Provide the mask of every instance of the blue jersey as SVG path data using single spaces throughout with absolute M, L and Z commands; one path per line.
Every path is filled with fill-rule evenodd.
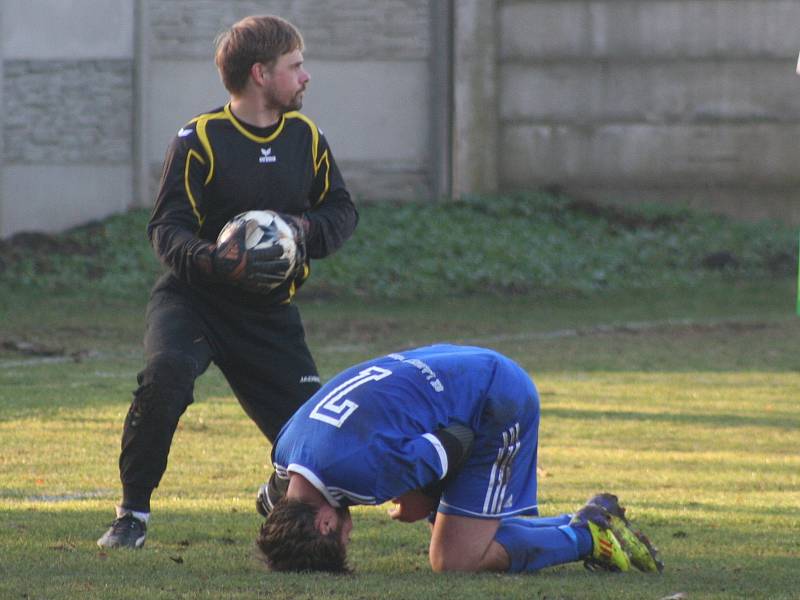
M 476 434 L 474 450 L 461 472 L 445 489 L 441 505 L 445 512 L 481 516 L 500 516 L 508 514 L 536 514 L 535 465 L 539 412 L 537 391 L 529 377 L 515 362 L 489 349 L 442 344 L 391 354 L 354 366 L 334 377 L 297 411 L 279 433 L 272 456 L 277 475 L 285 479 L 290 471 L 301 474 L 320 491 L 333 506 L 380 503 L 443 478 L 448 472 L 447 456 L 433 432 L 456 422 L 469 426 Z M 510 488 L 511 466 L 520 454 L 526 458 L 520 462 L 527 472 L 519 484 Z M 454 503 L 447 497 L 452 486 Z

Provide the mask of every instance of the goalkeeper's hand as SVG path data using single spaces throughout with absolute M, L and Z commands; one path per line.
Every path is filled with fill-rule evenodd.
M 291 265 L 289 260 L 281 257 L 283 253 L 282 247 L 278 245 L 262 249 L 247 249 L 245 245 L 246 229 L 246 224 L 242 222 L 236 226 L 229 237 L 220 245 L 212 245 L 210 249 L 212 273 L 215 279 L 229 283 L 237 284 L 244 288 L 259 292 L 269 292 L 287 278 Z
M 278 216 L 286 222 L 292 230 L 296 247 L 295 272 L 302 272 L 307 258 L 307 250 L 306 241 L 310 228 L 310 223 L 306 217 L 290 215 L 278 212 Z

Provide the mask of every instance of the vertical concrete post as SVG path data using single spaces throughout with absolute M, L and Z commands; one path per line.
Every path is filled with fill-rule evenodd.
M 135 0 L 134 10 L 133 71 L 132 147 L 132 207 L 148 206 L 152 203 L 150 179 L 150 170 L 147 158 L 147 134 L 148 130 L 147 121 L 149 106 L 149 78 L 150 74 L 149 41 L 150 33 L 149 0 Z
M 3 95 L 4 81 L 4 59 L 2 43 L 0 43 L 0 239 L 5 238 L 4 216 L 5 210 L 5 206 L 8 201 L 3 191 L 3 175 L 5 158 L 4 149 L 4 120 L 5 111 Z M 3 31 L 4 9 L 6 4 L 0 2 L 0 31 Z
M 458 0 L 454 5 L 454 63 L 453 67 L 454 103 L 453 196 L 458 197 L 465 194 L 497 192 L 498 187 L 498 154 L 499 122 L 497 102 L 497 0 Z
M 452 197 L 453 109 L 453 0 L 441 0 L 430 4 L 431 36 L 430 75 L 431 81 L 430 90 L 431 96 L 430 107 L 430 155 L 431 191 L 435 199 Z

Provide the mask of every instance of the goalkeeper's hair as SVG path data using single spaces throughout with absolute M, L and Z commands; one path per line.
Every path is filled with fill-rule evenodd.
M 304 46 L 302 35 L 291 23 L 279 17 L 271 15 L 245 17 L 217 36 L 215 43 L 215 61 L 225 88 L 232 94 L 241 93 L 246 86 L 252 65 L 256 63 L 266 63 L 272 68 L 279 57 L 295 50 L 303 50 Z
M 282 498 L 275 505 L 262 526 L 256 544 L 262 553 L 269 568 L 275 571 L 326 571 L 336 573 L 350 573 L 346 562 L 346 548 L 341 542 L 341 526 L 326 535 L 321 534 L 315 527 L 316 508 L 310 505 L 297 500 Z

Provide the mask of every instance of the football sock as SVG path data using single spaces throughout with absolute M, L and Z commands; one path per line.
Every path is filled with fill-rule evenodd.
M 549 517 L 519 518 L 522 520 L 530 527 L 558 527 L 564 525 L 568 525 L 570 522 L 573 515 L 569 514 L 557 515 L 559 516 Z
M 126 514 L 131 514 L 132 516 L 146 524 L 149 524 L 150 512 L 141 512 L 119 506 L 117 506 L 116 509 L 117 514 L 117 518 L 120 518 Z
M 510 572 L 535 571 L 551 566 L 576 561 L 591 553 L 592 549 L 592 539 L 587 527 L 575 527 L 568 525 L 571 515 L 563 515 L 553 518 L 523 518 L 515 517 L 502 519 L 494 540 L 504 547 L 510 558 Z

